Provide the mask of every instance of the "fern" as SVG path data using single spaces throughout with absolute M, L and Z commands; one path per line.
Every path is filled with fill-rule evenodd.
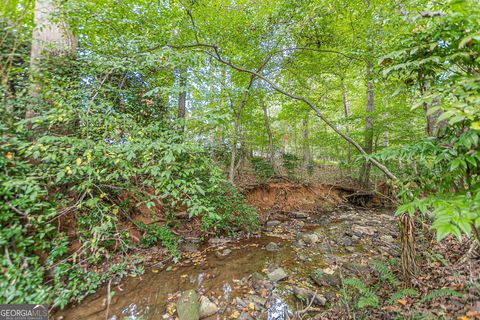
M 442 254 L 426 251 L 424 254 L 427 258 L 433 261 L 437 261 L 441 263 L 442 263 L 443 266 L 448 266 L 448 262 Z
M 452 289 L 448 288 L 442 288 L 440 289 L 434 290 L 421 299 L 422 302 L 426 302 L 441 296 L 453 296 L 461 298 L 463 298 L 463 295 L 460 293 Z
M 348 278 L 344 280 L 344 285 L 355 289 L 359 292 L 360 296 L 356 306 L 361 309 L 371 306 L 375 308 L 379 306 L 379 299 L 376 293 L 368 287 L 365 283 L 360 280 L 356 278 Z
M 395 275 L 388 267 L 383 261 L 377 260 L 371 260 L 370 263 L 372 266 L 374 270 L 378 272 L 381 280 L 386 281 L 395 287 L 398 287 L 400 283 L 398 279 Z
M 405 288 L 407 289 L 402 289 L 392 294 L 388 300 L 387 299 L 387 303 L 391 305 L 395 303 L 396 303 L 396 301 L 402 298 L 409 296 L 413 297 L 417 297 L 420 295 L 419 294 L 415 289 L 411 288 Z

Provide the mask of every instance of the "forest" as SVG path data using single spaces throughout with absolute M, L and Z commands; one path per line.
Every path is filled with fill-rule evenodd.
M 0 305 L 45 304 L 49 319 L 157 319 L 186 320 L 211 319 L 267 320 L 316 319 L 480 319 L 480 2 L 471 0 L 1 0 L 0 11 Z

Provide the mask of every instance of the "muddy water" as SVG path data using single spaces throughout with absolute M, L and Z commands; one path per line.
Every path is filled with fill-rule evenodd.
M 346 253 L 341 249 L 333 252 L 318 246 L 299 246 L 296 240 L 297 232 L 314 232 L 327 243 L 331 242 L 332 234 L 340 233 L 338 221 L 325 222 L 318 219 L 309 219 L 306 223 L 294 219 L 282 223 L 274 228 L 260 233 L 253 237 L 212 246 L 205 244 L 198 247 L 198 251 L 185 253 L 179 263 L 161 265 L 148 270 L 141 276 L 124 279 L 120 284 L 110 286 L 110 290 L 114 293 L 107 310 L 107 288 L 103 288 L 83 301 L 79 306 L 73 306 L 57 313 L 56 318 L 72 319 L 169 319 L 166 314 L 170 305 L 177 301 L 179 291 L 194 289 L 213 300 L 220 308 L 220 313 L 209 319 L 223 319 L 229 317 L 234 308 L 235 297 L 244 297 L 254 293 L 253 287 L 244 284 L 256 273 L 265 274 L 269 268 L 282 267 L 288 274 L 290 280 L 275 284 L 273 289 L 269 289 L 270 303 L 271 307 L 260 317 L 264 319 L 277 308 L 283 313 L 282 309 L 295 309 L 295 304 L 286 288 L 291 284 L 302 281 L 315 269 L 328 267 L 325 257 L 341 256 Z M 275 242 L 279 247 L 278 251 L 267 251 L 265 247 L 271 242 Z M 226 249 L 232 250 L 226 257 L 218 257 Z M 284 305 L 286 301 L 290 306 Z

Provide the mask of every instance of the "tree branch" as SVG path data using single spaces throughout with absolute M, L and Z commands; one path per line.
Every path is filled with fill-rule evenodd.
M 310 101 L 306 98 L 289 92 L 279 86 L 258 72 L 247 69 L 236 65 L 231 62 L 226 60 L 221 56 L 219 47 L 216 45 L 200 43 L 178 47 L 172 46 L 170 47 L 179 49 L 186 48 L 208 48 L 213 49 L 213 53 L 206 51 L 205 52 L 220 62 L 228 66 L 237 71 L 250 74 L 264 81 L 273 89 L 278 92 L 295 100 L 300 101 L 308 105 L 322 121 L 328 125 L 332 130 L 355 147 L 362 155 L 366 156 L 366 160 L 371 163 L 385 174 L 390 180 L 398 180 L 394 174 L 388 170 L 388 168 L 376 160 L 370 157 L 368 153 L 354 140 L 348 135 L 339 130 L 331 121 L 327 119 L 319 109 Z

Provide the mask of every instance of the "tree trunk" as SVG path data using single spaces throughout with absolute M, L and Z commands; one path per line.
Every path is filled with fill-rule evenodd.
M 367 76 L 366 105 L 366 111 L 367 115 L 365 119 L 365 145 L 364 149 L 367 155 L 371 154 L 373 150 L 373 116 L 369 114 L 374 112 L 374 87 L 372 79 L 372 63 L 369 61 L 367 64 L 366 72 Z M 365 162 L 361 170 L 360 179 L 361 184 L 366 187 L 369 183 L 371 165 L 370 161 L 365 161 Z
M 229 178 L 230 182 L 234 183 L 235 173 L 235 165 L 237 149 L 239 125 L 240 112 L 235 114 L 234 127 L 234 135 L 232 143 L 231 158 L 230 166 L 229 171 Z
M 273 136 L 271 130 L 268 112 L 266 105 L 262 99 L 261 103 L 263 111 L 264 117 L 264 123 L 269 142 L 269 159 L 272 165 L 273 167 L 274 165 L 274 155 Z
M 402 272 L 405 279 L 408 283 L 415 276 L 417 268 L 415 260 L 416 251 L 415 244 L 414 226 L 414 221 L 412 217 L 407 214 L 403 214 L 400 218 L 401 244 L 401 250 Z
M 309 136 L 308 128 L 309 116 L 309 112 L 307 112 L 303 121 L 303 130 L 302 137 L 303 141 L 302 146 L 302 155 L 305 168 L 308 164 L 310 160 L 310 156 L 309 141 L 308 142 Z
M 187 76 L 187 72 L 186 68 L 181 67 L 183 68 L 179 68 L 179 81 L 180 91 L 178 99 L 178 106 L 177 115 L 179 119 L 184 119 L 186 114 L 186 99 L 187 91 L 186 93 Z
M 349 124 L 349 119 L 350 107 L 349 102 L 347 98 L 346 88 L 345 85 L 344 80 L 342 77 L 341 81 L 342 99 L 344 108 L 345 120 L 346 122 L 345 129 L 348 136 L 350 131 Z M 347 162 L 351 164 L 351 146 L 350 142 L 347 141 Z
M 442 111 L 439 110 L 430 114 L 429 113 L 429 109 L 433 106 L 427 102 L 423 102 L 422 105 L 423 110 L 425 115 L 425 135 L 428 136 L 436 136 L 438 132 L 438 126 L 437 121 L 442 112 Z M 427 89 L 426 90 L 426 85 L 427 84 L 423 83 L 420 86 L 420 92 L 422 96 L 424 95 Z
M 241 99 L 237 110 L 234 110 L 234 132 L 232 142 L 231 160 L 230 165 L 229 175 L 229 179 L 233 184 L 235 176 L 235 165 L 236 157 L 239 132 L 239 127 L 241 114 L 246 103 L 248 97 L 249 91 L 255 79 L 255 75 L 251 75 L 248 85 L 243 94 Z M 232 101 L 232 107 L 234 105 Z
M 54 0 L 36 0 L 34 10 L 34 21 L 35 27 L 32 33 L 32 43 L 30 57 L 30 73 L 33 81 L 30 90 L 30 95 L 37 97 L 41 89 L 41 85 L 37 78 L 39 71 L 39 61 L 49 55 L 62 56 L 75 54 L 77 46 L 77 40 L 70 31 L 67 23 L 63 21 L 59 22 L 52 22 L 51 15 L 57 11 Z M 27 113 L 27 118 L 29 117 Z

